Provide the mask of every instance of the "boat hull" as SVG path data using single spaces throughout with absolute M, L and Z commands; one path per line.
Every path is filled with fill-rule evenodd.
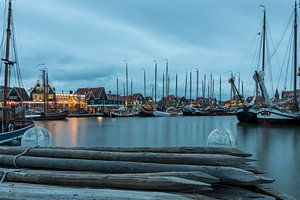
M 139 114 L 140 117 L 154 117 L 153 111 L 143 110 L 141 110 L 141 112 Z
M 258 122 L 257 115 L 257 110 L 253 108 L 247 108 L 243 107 L 243 108 L 238 109 L 236 113 L 237 119 L 241 122 L 247 122 L 254 123 Z
M 171 113 L 159 111 L 153 111 L 153 115 L 156 117 L 167 117 L 176 116 L 171 114 Z
M 265 123 L 284 124 L 282 123 L 289 124 L 299 124 L 300 122 L 300 114 L 299 112 L 295 113 L 291 112 L 287 112 L 279 109 L 265 108 L 258 110 L 257 117 L 259 122 Z
M 27 126 L 13 131 L 3 132 L 5 133 L 0 133 L 0 144 L 6 143 L 11 141 L 12 140 L 20 138 L 26 131 L 34 126 L 35 125 L 31 124 Z
M 36 117 L 31 118 L 35 121 L 39 121 L 52 120 L 65 120 L 67 116 L 67 113 L 57 113 L 53 114 L 49 114 L 43 115 Z

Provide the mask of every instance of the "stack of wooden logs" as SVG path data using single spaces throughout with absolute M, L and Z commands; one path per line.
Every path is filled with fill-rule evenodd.
M 286 199 L 266 188 L 266 184 L 271 183 L 275 180 L 262 176 L 263 172 L 249 164 L 253 160 L 249 154 L 233 148 L 195 147 L 131 148 L 35 148 L 10 147 L 0 147 L 0 178 L 2 177 L 0 188 L 0 199 L 104 199 L 208 199 Z

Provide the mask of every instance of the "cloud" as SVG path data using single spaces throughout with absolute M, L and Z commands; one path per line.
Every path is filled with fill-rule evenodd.
M 251 1 L 229 0 L 225 4 L 223 0 L 205 1 L 180 0 L 150 1 L 130 0 L 126 1 L 120 0 L 105 1 L 91 0 L 42 0 L 27 0 L 25 1 L 14 1 L 14 22 L 16 27 L 17 41 L 25 86 L 30 88 L 38 77 L 40 63 L 44 63 L 49 70 L 50 79 L 58 90 L 73 90 L 78 87 L 93 86 L 105 86 L 109 90 L 115 90 L 115 78 L 120 76 L 120 83 L 124 82 L 125 72 L 124 59 L 128 59 L 129 69 L 129 77 L 134 79 L 134 91 L 142 91 L 143 87 L 142 72 L 141 67 L 147 70 L 148 90 L 150 95 L 154 77 L 154 66 L 153 59 L 158 60 L 159 81 L 161 82 L 162 73 L 165 68 L 165 58 L 169 59 L 171 80 L 174 83 L 175 72 L 179 73 L 180 87 L 180 93 L 183 94 L 185 71 L 193 70 L 193 80 L 195 80 L 195 68 L 198 67 L 201 75 L 213 73 L 216 79 L 222 74 L 224 93 L 229 94 L 229 85 L 227 79 L 231 72 L 239 72 L 245 83 L 252 79 L 252 73 L 249 74 L 255 50 L 249 51 L 254 39 L 261 28 L 262 10 L 257 5 L 264 4 L 267 8 L 268 24 L 273 34 L 273 40 L 277 41 L 281 36 L 282 31 L 291 13 L 293 1 L 276 1 L 258 0 Z M 273 74 L 274 81 L 279 75 L 280 68 L 274 65 Z M 247 91 L 252 91 L 250 84 L 246 84 Z M 277 56 L 281 59 L 283 52 L 279 51 Z

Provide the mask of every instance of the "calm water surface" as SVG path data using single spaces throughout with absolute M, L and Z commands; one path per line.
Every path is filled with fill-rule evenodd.
M 185 117 L 163 118 L 114 118 L 114 119 L 98 117 L 99 118 L 69 118 L 64 121 L 56 121 L 40 122 L 36 124 L 47 128 L 52 133 L 55 146 L 72 147 L 91 147 L 114 146 L 147 146 L 151 147 L 170 146 L 205 146 L 210 132 L 216 128 L 228 128 L 232 130 L 237 140 L 238 148 L 245 151 L 253 154 L 254 158 L 258 159 L 257 166 L 267 172 L 269 177 L 275 178 L 276 181 L 274 187 L 280 191 L 288 194 L 300 200 L 300 126 L 264 126 L 239 124 L 235 116 L 223 116 L 217 117 Z

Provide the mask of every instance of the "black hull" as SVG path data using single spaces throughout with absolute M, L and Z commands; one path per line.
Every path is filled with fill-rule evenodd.
M 154 117 L 154 115 L 152 111 L 142 110 L 141 111 L 139 114 L 140 117 Z
M 39 121 L 54 120 L 65 120 L 67 116 L 67 113 L 59 113 L 55 114 L 48 114 L 38 117 L 31 118 L 35 121 Z
M 255 113 L 254 111 L 243 108 L 241 109 L 243 110 L 238 110 L 236 114 L 237 118 L 240 122 L 256 123 L 258 122 L 256 110 L 255 109 Z

